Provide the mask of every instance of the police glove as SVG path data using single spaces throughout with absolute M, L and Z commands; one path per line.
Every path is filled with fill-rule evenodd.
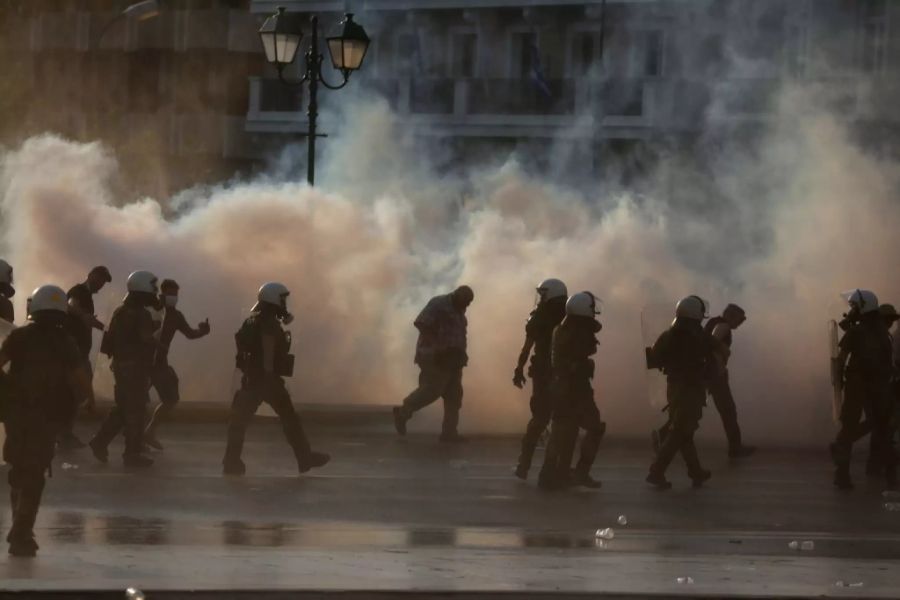
M 523 371 L 523 367 L 519 366 L 514 371 L 513 383 L 517 388 L 522 389 L 527 381 Z

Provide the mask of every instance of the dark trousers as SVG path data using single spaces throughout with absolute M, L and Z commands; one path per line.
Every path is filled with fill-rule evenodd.
M 282 378 L 272 375 L 249 377 L 244 375 L 241 387 L 234 396 L 227 433 L 227 445 L 223 462 L 226 464 L 240 462 L 247 427 L 261 404 L 264 402 L 270 405 L 280 420 L 286 438 L 298 462 L 303 461 L 311 452 L 310 445 L 302 426 L 302 423 L 293 406 L 290 395 Z
M 527 425 L 526 430 L 521 442 L 521 451 L 519 459 L 519 465 L 527 470 L 531 465 L 534 453 L 541 436 L 550 424 L 553 409 L 552 396 L 552 380 L 550 376 L 534 374 L 532 378 L 532 395 L 530 401 L 531 419 Z
M 150 381 L 153 388 L 157 391 L 161 404 L 167 407 L 173 407 L 180 401 L 179 383 L 179 379 L 173 367 L 167 364 L 160 364 L 155 366 L 151 372 Z
M 12 515 L 12 525 L 6 540 L 11 543 L 33 540 L 33 529 L 37 516 L 45 484 L 45 474 L 52 462 L 57 434 L 63 423 L 56 424 L 47 422 L 39 417 L 15 412 L 7 416 L 6 429 L 7 437 L 3 448 L 4 459 L 10 466 L 8 474 L 8 481 L 10 488 L 10 504 Z
M 459 414 L 462 404 L 463 396 L 462 375 L 463 371 L 462 367 L 450 367 L 437 365 L 431 362 L 424 362 L 420 365 L 419 386 L 404 399 L 402 405 L 402 411 L 408 419 L 417 411 L 433 403 L 441 397 L 444 401 L 444 415 L 442 427 L 442 435 L 453 435 L 457 433 L 459 418 Z
M 545 454 L 540 476 L 540 481 L 544 484 L 554 485 L 565 482 L 570 479 L 570 471 L 580 428 L 586 431 L 580 449 L 580 456 L 575 468 L 576 475 L 587 475 L 596 457 L 606 426 L 601 420 L 599 410 L 593 398 L 593 390 L 588 379 L 571 381 L 555 381 L 553 385 L 554 408 L 551 435 Z
M 149 399 L 150 375 L 146 370 L 135 368 L 116 368 L 114 372 L 115 383 L 114 390 L 114 398 L 115 404 L 102 424 L 100 429 L 93 439 L 94 445 L 106 448 L 119 432 L 124 430 L 125 444 L 124 456 L 133 456 L 141 454 L 143 450 L 143 435 L 146 422 L 146 409 Z
M 674 458 L 680 452 L 685 462 L 689 476 L 694 477 L 702 470 L 694 441 L 694 435 L 699 426 L 705 397 L 705 388 L 701 382 L 691 383 L 668 381 L 667 396 L 669 404 L 669 431 L 662 442 L 655 461 L 651 466 L 651 472 L 664 474 Z
M 59 428 L 58 435 L 58 439 L 74 437 L 74 428 L 78 413 L 78 409 L 76 408 L 65 422 L 61 423 Z M 90 361 L 90 356 L 89 355 L 83 355 L 82 360 L 83 368 L 91 381 L 93 377 L 93 368 Z M 77 405 L 80 406 L 86 399 L 78 399 Z
M 840 418 L 841 426 L 834 444 L 834 457 L 839 471 L 848 475 L 852 452 L 852 447 L 860 428 L 860 421 L 863 413 L 871 427 L 870 448 L 870 460 L 876 461 L 890 473 L 896 469 L 896 458 L 891 437 L 892 400 L 889 380 L 885 378 L 849 373 L 845 382 L 844 397 Z
M 712 398 L 721 418 L 730 450 L 740 449 L 742 445 L 741 431 L 738 424 L 736 407 L 730 386 L 728 370 L 713 377 L 709 383 L 709 393 Z

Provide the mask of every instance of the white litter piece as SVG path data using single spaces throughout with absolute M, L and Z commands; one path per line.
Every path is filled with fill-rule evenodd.
M 612 540 L 615 536 L 615 531 L 611 528 L 605 528 L 603 529 L 598 529 L 595 534 L 595 538 L 606 540 Z
M 140 589 L 132 587 L 128 587 L 125 592 L 125 596 L 127 600 L 145 600 L 145 595 Z
M 617 521 L 620 526 L 624 526 L 628 524 L 628 520 L 626 516 L 624 515 L 620 515 L 617 520 Z
M 796 551 L 800 549 L 800 542 L 796 540 L 792 540 L 788 545 L 791 550 Z
M 77 470 L 79 467 L 79 465 L 66 462 L 63 462 L 61 466 L 62 470 Z
M 694 581 L 692 577 L 677 577 L 676 582 L 680 585 L 690 585 L 694 584 Z
M 896 512 L 900 511 L 900 502 L 888 502 L 883 505 L 885 510 L 891 512 Z
M 811 551 L 815 549 L 815 545 L 813 541 L 807 541 L 801 542 L 801 546 L 800 546 L 802 551 Z

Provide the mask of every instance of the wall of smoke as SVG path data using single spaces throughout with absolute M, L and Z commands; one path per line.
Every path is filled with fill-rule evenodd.
M 430 297 L 466 282 L 477 291 L 470 313 L 470 366 L 466 372 L 465 431 L 520 431 L 528 417 L 527 393 L 514 389 L 510 381 L 537 283 L 550 275 L 565 279 L 572 291 L 591 289 L 605 301 L 595 389 L 610 435 L 642 435 L 662 417 L 649 403 L 640 314 L 647 305 L 654 314 L 686 294 L 698 294 L 712 301 L 714 313 L 731 301 L 744 305 L 750 318 L 738 334 L 731 376 L 747 440 L 780 444 L 819 443 L 832 433 L 826 323 L 841 313 L 839 291 L 868 286 L 886 301 L 900 301 L 893 263 L 899 249 L 900 211 L 895 201 L 900 175 L 897 163 L 863 145 L 841 115 L 830 111 L 814 86 L 787 86 L 774 96 L 771 119 L 759 123 L 751 141 L 724 142 L 713 101 L 709 108 L 708 145 L 690 156 L 670 151 L 640 185 L 641 191 L 531 172 L 513 155 L 439 175 L 427 159 L 443 150 L 407 136 L 402 122 L 382 103 L 348 98 L 329 125 L 337 133 L 324 144 L 319 188 L 307 188 L 291 154 L 257 180 L 186 191 L 175 198 L 122 199 L 114 193 L 118 169 L 115 155 L 101 145 L 72 143 L 48 133 L 3 153 L 0 186 L 3 234 L 0 251 L 16 267 L 19 315 L 24 313 L 25 291 L 45 282 L 76 283 L 95 264 L 108 264 L 116 280 L 98 297 L 98 314 L 106 321 L 123 294 L 126 273 L 143 267 L 182 283 L 182 309 L 192 323 L 210 317 L 214 335 L 197 343 L 176 339 L 171 359 L 181 374 L 184 401 L 228 402 L 234 383 L 232 336 L 263 281 L 280 280 L 290 287 L 297 370 L 290 384 L 296 402 L 394 404 L 415 384 L 413 317 Z M 414 429 L 435 429 L 440 412 L 436 406 L 414 422 Z M 712 408 L 702 430 L 706 436 L 722 437 Z M 99 358 L 97 385 L 109 395 L 111 379 Z

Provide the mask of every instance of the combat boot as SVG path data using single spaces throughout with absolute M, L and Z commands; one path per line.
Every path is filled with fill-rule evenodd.
M 665 474 L 651 469 L 645 481 L 659 490 L 668 490 L 672 488 L 672 484 L 665 478 Z
M 325 453 L 311 451 L 298 460 L 298 468 L 300 473 L 305 473 L 314 468 L 322 467 L 330 461 L 330 456 Z
M 849 469 L 845 468 L 839 468 L 835 471 L 834 482 L 835 487 L 841 490 L 851 490 L 855 488 L 850 475 Z
M 233 476 L 243 476 L 246 472 L 246 464 L 239 458 L 237 459 L 231 459 L 223 461 L 223 474 Z
M 32 534 L 31 536 L 16 537 L 9 540 L 9 547 L 8 552 L 11 556 L 27 558 L 30 557 L 35 557 L 39 547 Z
M 583 487 L 591 489 L 598 489 L 602 487 L 602 482 L 591 477 L 589 473 L 576 470 L 572 478 L 572 485 L 578 487 Z
M 536 445 L 527 443 L 523 443 L 522 448 L 518 462 L 514 472 L 515 476 L 523 481 L 527 479 Z
M 395 429 L 400 436 L 405 436 L 407 432 L 407 424 L 408 418 L 405 414 L 402 406 L 395 406 L 392 410 Z
M 108 448 L 104 445 L 95 437 L 88 444 L 95 458 L 100 462 L 104 464 L 108 463 Z
M 756 449 L 754 446 L 748 446 L 743 445 L 739 446 L 730 448 L 728 453 L 729 457 L 733 459 L 749 457 L 755 453 Z
M 700 488 L 704 483 L 710 479 L 712 474 L 711 471 L 704 469 L 700 469 L 689 474 L 692 481 L 692 486 L 695 488 Z

